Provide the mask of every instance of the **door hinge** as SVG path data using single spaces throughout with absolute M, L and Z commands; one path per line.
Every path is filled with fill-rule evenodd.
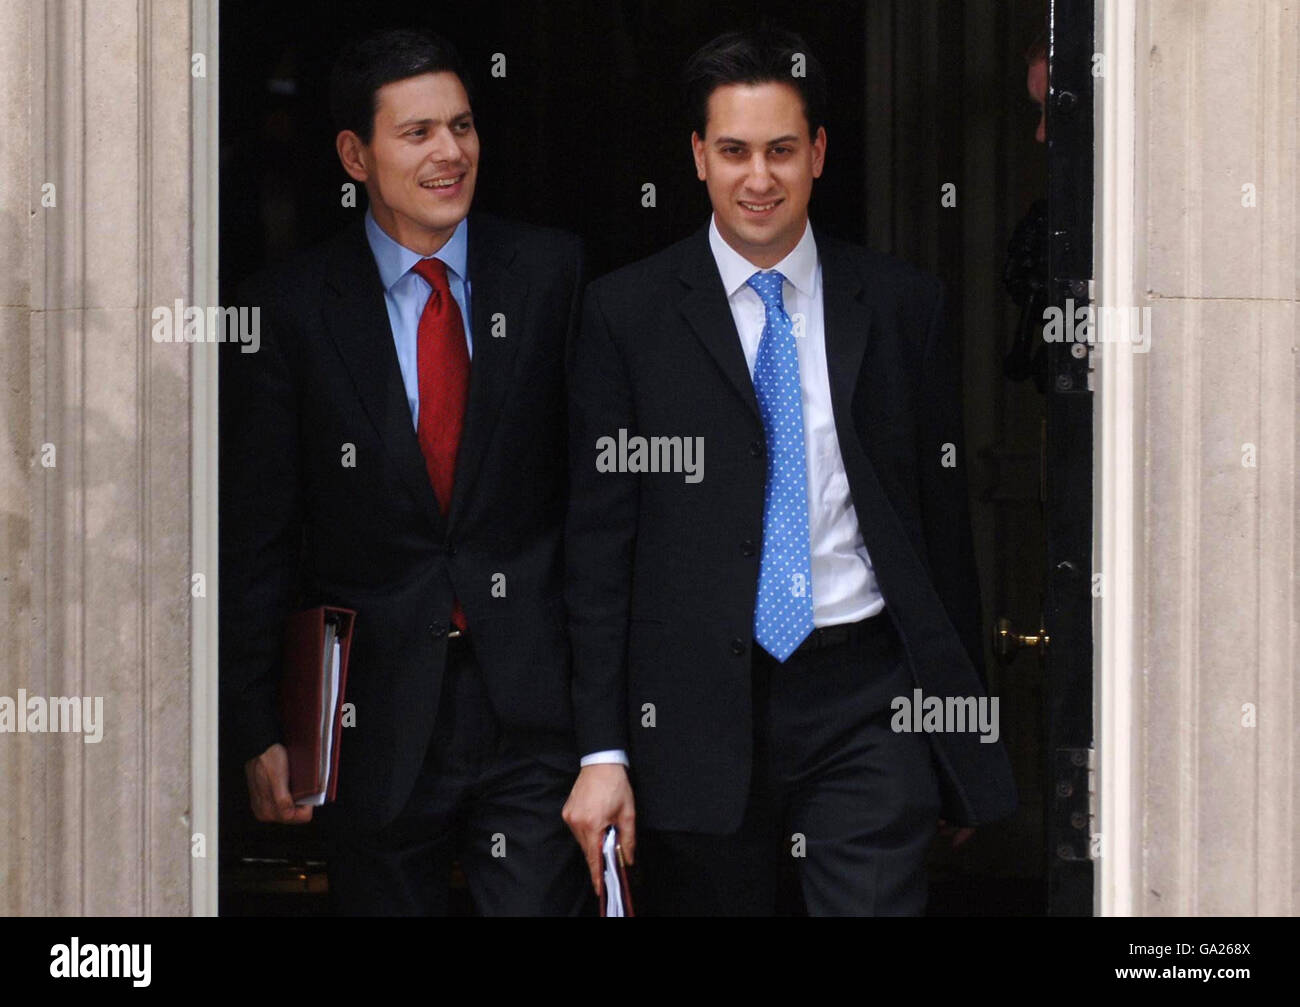
M 1089 855 L 1091 859 L 1099 859 L 1100 853 L 1101 834 L 1096 827 L 1099 820 L 1099 801 L 1096 782 L 1097 778 L 1097 754 L 1095 745 L 1087 748 L 1088 758 L 1088 781 Z
M 1094 859 L 1097 841 L 1093 826 L 1096 820 L 1095 747 L 1082 748 L 1062 748 L 1056 750 L 1053 765 L 1052 819 L 1056 841 L 1054 854 L 1060 860 L 1077 861 Z

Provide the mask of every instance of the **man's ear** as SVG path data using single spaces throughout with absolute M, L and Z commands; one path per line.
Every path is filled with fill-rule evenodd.
M 825 129 L 819 126 L 817 133 L 812 143 L 812 176 L 817 179 L 822 175 L 827 141 Z
M 363 183 L 368 180 L 368 171 L 364 157 L 365 145 L 357 134 L 350 130 L 343 130 L 336 136 L 336 148 L 341 164 L 349 176 L 355 180 Z
M 692 151 L 698 178 L 702 181 L 705 181 L 707 177 L 704 155 L 705 147 L 703 139 L 693 130 L 691 136 Z

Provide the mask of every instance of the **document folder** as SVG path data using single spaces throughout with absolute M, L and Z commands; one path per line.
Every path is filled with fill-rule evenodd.
M 286 626 L 283 649 L 283 672 L 280 695 L 282 727 L 289 760 L 290 791 L 296 804 L 318 806 L 336 799 L 343 708 L 350 644 L 356 612 L 331 606 L 320 606 L 291 614 Z

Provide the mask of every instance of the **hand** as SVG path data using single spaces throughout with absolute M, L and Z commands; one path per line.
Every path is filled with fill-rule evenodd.
M 635 845 L 635 812 L 633 795 L 625 766 L 616 763 L 589 765 L 581 769 L 562 811 L 562 818 L 571 830 L 583 851 L 589 868 L 594 889 L 599 897 L 603 870 L 601 846 L 605 829 L 612 824 L 619 829 L 619 840 L 627 864 L 633 864 Z
M 258 821 L 286 824 L 302 824 L 311 821 L 313 808 L 309 805 L 297 807 L 289 790 L 288 752 L 283 744 L 275 743 L 258 756 L 245 762 L 245 771 L 253 813 Z
M 956 849 L 969 840 L 976 830 L 974 827 L 959 827 L 949 826 L 945 819 L 938 819 L 939 835 L 952 835 L 951 849 Z

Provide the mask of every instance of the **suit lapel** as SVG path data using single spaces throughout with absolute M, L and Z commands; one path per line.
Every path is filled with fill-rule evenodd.
M 472 214 L 469 219 L 467 268 L 471 292 L 470 305 L 473 351 L 470 369 L 470 390 L 459 449 L 448 525 L 453 527 L 468 505 L 508 389 L 521 340 L 526 338 L 525 311 L 529 283 L 516 257 L 516 244 L 507 230 L 491 219 Z
M 395 351 L 381 280 L 360 220 L 337 246 L 326 282 L 329 301 L 324 310 L 326 328 L 351 377 L 364 411 L 375 428 L 394 468 L 441 539 L 445 533 L 445 524 L 439 511 L 416 436 Z
M 846 438 L 857 444 L 857 435 L 853 420 L 852 404 L 861 376 L 862 364 L 870 336 L 872 314 L 861 298 L 863 291 L 862 278 L 837 242 L 820 235 L 817 242 L 822 269 L 824 330 L 833 414 L 843 456 L 847 449 Z
M 718 269 L 709 245 L 707 224 L 689 241 L 678 274 L 687 288 L 679 304 L 680 309 L 696 336 L 709 352 L 731 386 L 758 418 L 760 414 L 747 363 Z
M 902 534 L 900 525 L 854 421 L 852 402 L 864 380 L 862 366 L 872 333 L 871 311 L 865 302 L 864 278 L 854 265 L 846 249 L 833 239 L 818 237 L 818 245 L 823 273 L 824 325 L 833 414 L 839 446 L 860 528 L 869 553 L 878 557 L 888 552 L 888 546 L 882 547 L 881 535 Z

